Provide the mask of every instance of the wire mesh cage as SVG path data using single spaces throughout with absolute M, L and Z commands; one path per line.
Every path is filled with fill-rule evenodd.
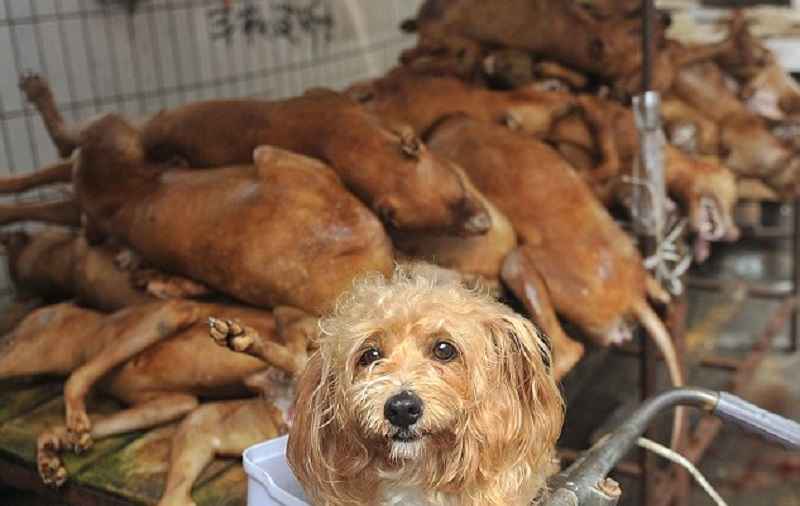
M 28 105 L 18 87 L 19 76 L 26 72 L 42 73 L 53 87 L 57 105 L 68 121 L 78 122 L 103 112 L 114 111 L 139 119 L 164 108 L 195 100 L 236 97 L 280 98 L 293 95 L 315 86 L 338 88 L 381 72 L 395 63 L 400 50 L 413 44 L 413 38 L 400 33 L 399 23 L 416 12 L 419 1 L 351 0 L 0 0 L 0 79 L 0 175 L 24 173 L 56 160 L 56 151 L 34 109 Z M 6 272 L 2 269 L 0 294 L 6 298 L 14 294 Z M 13 198 L 19 200 L 48 198 L 46 192 L 39 191 Z

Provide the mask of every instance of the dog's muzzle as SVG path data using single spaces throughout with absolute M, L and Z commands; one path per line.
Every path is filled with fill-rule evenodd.
M 423 413 L 423 402 L 417 395 L 410 391 L 404 391 L 393 396 L 387 400 L 384 406 L 384 417 L 393 425 L 400 428 L 408 428 L 419 420 Z

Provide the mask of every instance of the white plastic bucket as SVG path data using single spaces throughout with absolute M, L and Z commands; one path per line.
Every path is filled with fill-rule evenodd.
M 301 488 L 290 469 L 285 458 L 288 435 L 249 447 L 243 454 L 243 465 L 248 477 L 248 485 L 247 506 L 308 506 Z

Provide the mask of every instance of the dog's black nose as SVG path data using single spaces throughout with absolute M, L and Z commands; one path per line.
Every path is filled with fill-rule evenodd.
M 388 399 L 384 407 L 384 415 L 394 426 L 401 427 L 408 427 L 415 423 L 422 416 L 423 410 L 423 403 L 421 399 L 411 391 L 404 391 Z

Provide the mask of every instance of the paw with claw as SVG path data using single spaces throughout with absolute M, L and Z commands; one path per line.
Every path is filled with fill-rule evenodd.
M 76 454 L 80 454 L 88 450 L 92 447 L 93 443 L 90 432 L 91 430 L 91 423 L 89 418 L 84 409 L 71 409 L 67 404 L 66 423 L 67 433 L 66 438 L 70 446 Z
M 242 325 L 235 320 L 221 319 L 210 317 L 208 321 L 210 335 L 218 345 L 225 347 L 237 352 L 243 352 L 253 345 L 255 331 Z
M 67 471 L 60 458 L 59 453 L 63 447 L 61 438 L 55 432 L 46 432 L 39 436 L 37 443 L 37 466 L 39 474 L 45 484 L 49 486 L 60 487 L 66 482 L 67 476 Z
M 50 93 L 50 89 L 49 86 L 42 76 L 31 71 L 29 71 L 22 74 L 18 85 L 30 102 L 35 102 Z

